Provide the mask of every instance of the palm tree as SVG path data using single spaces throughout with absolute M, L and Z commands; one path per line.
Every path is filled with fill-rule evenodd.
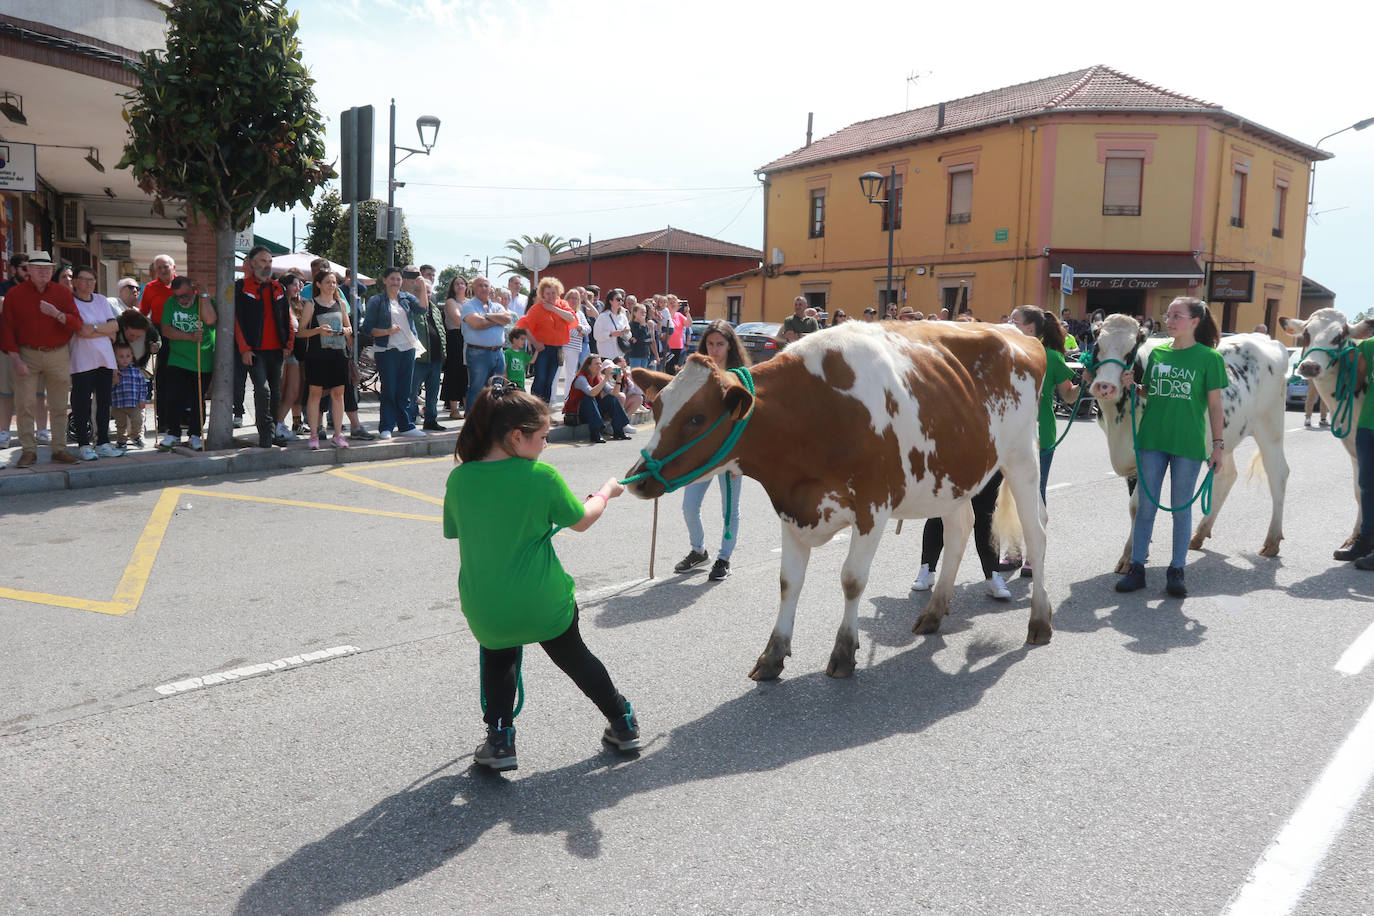
M 567 240 L 551 233 L 545 233 L 535 238 L 527 234 L 517 238 L 507 239 L 504 249 L 514 252 L 514 256 L 500 256 L 492 259 L 492 264 L 501 266 L 506 272 L 518 275 L 527 281 L 531 280 L 531 272 L 525 268 L 521 262 L 520 256 L 527 245 L 534 243 L 543 244 L 553 255 L 572 246 Z

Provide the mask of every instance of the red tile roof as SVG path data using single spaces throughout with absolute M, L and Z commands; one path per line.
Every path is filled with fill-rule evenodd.
M 852 156 L 939 135 L 948 135 L 1004 121 L 1062 111 L 1184 112 L 1227 114 L 1221 106 L 1162 88 L 1099 64 L 1092 67 L 858 123 L 849 126 L 758 168 L 757 172 L 775 172 L 822 161 Z M 1326 158 L 1326 154 L 1254 124 L 1247 127 Z
M 591 257 L 596 258 L 645 252 L 660 253 L 667 251 L 673 254 L 762 259 L 761 250 L 708 237 L 677 228 L 669 229 L 665 228 L 639 234 L 601 240 L 595 238 L 591 244 Z M 550 265 L 569 264 L 584 261 L 588 258 L 588 246 L 584 244 L 575 248 L 564 249 L 552 257 Z

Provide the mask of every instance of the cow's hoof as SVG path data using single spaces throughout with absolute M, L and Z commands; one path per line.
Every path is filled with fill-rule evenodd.
M 1043 645 L 1047 644 L 1051 641 L 1052 633 L 1052 627 L 1049 623 L 1032 620 L 1029 625 L 1026 642 L 1031 645 Z
M 749 674 L 750 678 L 756 681 L 774 680 L 779 677 L 784 667 L 784 662 L 782 658 L 772 658 L 765 654 L 760 656 L 755 665 Z
M 1194 535 L 1190 541 L 1189 546 L 1189 550 L 1201 550 L 1207 535 L 1199 533 Z
M 1270 557 L 1275 557 L 1279 556 L 1280 550 L 1279 544 L 1281 537 L 1275 538 L 1267 539 L 1259 552 L 1261 556 Z
M 826 669 L 827 676 L 838 678 L 848 678 L 854 673 L 856 664 L 853 652 L 847 653 L 837 647 L 833 652 Z
M 938 632 L 941 624 L 942 616 L 926 612 L 919 617 L 912 629 L 913 633 L 924 635 L 928 635 Z

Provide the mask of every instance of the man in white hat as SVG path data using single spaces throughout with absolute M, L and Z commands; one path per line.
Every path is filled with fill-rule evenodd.
M 0 350 L 11 360 L 21 453 L 14 466 L 21 468 L 31 467 L 36 461 L 36 400 L 40 377 L 46 386 L 50 428 L 55 431 L 65 431 L 67 406 L 70 393 L 69 342 L 73 334 L 81 330 L 84 324 L 71 290 L 52 282 L 54 264 L 46 251 L 31 251 L 29 255 L 27 280 L 7 292 L 4 305 L 4 321 L 0 323 Z M 51 461 L 75 465 L 79 459 L 65 448 L 65 437 L 54 436 Z

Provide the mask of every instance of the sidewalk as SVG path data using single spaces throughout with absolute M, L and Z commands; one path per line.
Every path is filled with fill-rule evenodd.
M 424 438 L 397 438 L 367 441 L 350 440 L 348 449 L 338 449 L 323 440 L 319 451 L 311 451 L 304 436 L 284 447 L 258 448 L 250 388 L 247 394 L 244 427 L 234 430 L 236 449 L 196 452 L 181 446 L 166 454 L 152 447 L 158 436 L 145 434 L 145 449 L 130 449 L 124 457 L 100 459 L 69 466 L 50 462 L 50 447 L 39 445 L 37 464 L 25 470 L 11 467 L 21 454 L 13 430 L 10 449 L 0 455 L 0 498 L 18 494 L 167 481 L 250 472 L 261 472 L 407 458 L 452 456 L 462 422 L 443 419 L 448 413 L 441 409 L 440 424 L 446 427 L 446 432 L 427 432 Z M 586 427 L 563 427 L 560 413 L 554 412 L 549 443 L 587 441 Z M 375 434 L 380 406 L 376 394 L 363 392 L 358 413 L 366 429 Z M 632 420 L 642 428 L 653 422 L 650 413 L 640 410 Z M 151 408 L 145 415 L 151 419 Z

